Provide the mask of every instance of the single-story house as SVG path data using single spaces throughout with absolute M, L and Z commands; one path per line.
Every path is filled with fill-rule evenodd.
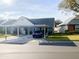
M 46 30 L 48 34 L 52 34 L 54 32 L 54 28 L 55 24 L 54 18 L 47 18 L 33 19 L 29 19 L 26 17 L 20 16 L 22 17 L 20 17 L 17 19 L 1 20 L 0 21 L 0 33 L 4 33 L 4 29 L 6 29 L 3 27 L 7 27 L 7 33 L 12 34 L 16 34 L 18 29 L 16 28 L 19 27 L 19 32 L 17 33 L 25 35 L 29 32 L 27 31 L 31 32 L 28 34 L 32 34 L 34 30 L 44 30 L 44 28 L 41 28 L 47 26 Z M 28 28 L 29 28 L 29 29 L 28 30 Z
M 75 16 L 70 18 L 63 22 L 63 23 L 57 26 L 60 28 L 59 32 L 65 33 L 66 31 L 71 32 L 79 32 L 79 15 L 77 15 Z
M 39 24 L 37 25 L 44 24 L 48 26 L 47 30 L 49 34 L 55 33 L 54 32 L 55 22 L 54 18 L 40 18 L 38 19 L 30 19 L 31 22 L 36 25 Z

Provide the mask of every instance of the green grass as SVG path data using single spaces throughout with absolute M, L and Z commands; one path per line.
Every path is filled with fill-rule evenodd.
M 52 41 L 79 41 L 79 34 L 69 34 L 71 35 L 65 34 L 57 34 L 53 35 L 49 35 L 47 38 L 47 40 Z
M 0 34 L 0 38 L 3 38 L 12 36 L 14 35 L 8 35 Z

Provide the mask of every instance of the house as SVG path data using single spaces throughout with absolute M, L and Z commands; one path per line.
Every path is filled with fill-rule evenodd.
M 55 23 L 54 18 L 47 18 L 33 19 L 29 19 L 26 17 L 22 17 L 24 16 L 20 17 L 17 19 L 1 20 L 0 21 L 0 33 L 3 31 L 4 34 L 4 28 L 5 30 L 4 26 L 8 27 L 7 28 L 7 33 L 11 34 L 9 33 L 14 34 L 16 34 L 17 32 L 17 27 L 19 27 L 19 33 L 18 31 L 19 34 L 23 34 L 24 35 L 28 33 L 29 30 L 30 34 L 35 30 L 35 26 L 37 30 L 37 27 L 39 29 L 43 27 L 47 26 L 47 31 L 50 35 L 51 34 L 55 31 L 53 31 L 54 29 L 55 24 L 54 26 Z M 28 28 L 29 28 L 29 29 L 28 30 Z M 44 30 L 44 29 L 43 28 L 43 30 Z
M 30 19 L 31 22 L 36 25 L 43 24 L 44 24 L 48 26 L 47 30 L 48 32 L 48 34 L 50 34 L 54 33 L 55 22 L 54 18 L 41 18 L 37 19 Z
M 66 21 L 59 25 L 57 26 L 61 29 L 59 31 L 63 33 L 67 32 L 65 31 L 72 32 L 79 32 L 79 15 L 77 15 L 75 16 L 70 18 L 66 20 Z

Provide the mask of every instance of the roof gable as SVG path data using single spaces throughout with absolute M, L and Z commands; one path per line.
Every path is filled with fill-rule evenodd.
M 29 18 L 24 17 L 20 17 L 17 22 L 16 22 L 12 25 L 16 26 L 14 25 L 19 26 L 33 26 L 34 24 L 27 19 Z
M 74 16 L 72 17 L 71 17 L 65 21 L 61 24 L 59 26 L 63 25 L 74 24 L 79 24 L 79 16 Z

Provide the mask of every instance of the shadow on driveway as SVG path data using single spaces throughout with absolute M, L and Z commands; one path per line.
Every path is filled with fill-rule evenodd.
M 73 46 L 76 47 L 77 45 L 72 41 L 68 38 L 67 37 L 63 37 L 64 39 L 61 38 L 59 39 L 59 37 L 56 38 L 56 40 L 51 38 L 50 39 L 44 39 L 47 40 L 47 42 L 44 42 L 44 41 L 39 43 L 39 45 L 52 45 L 52 46 Z M 60 40 L 61 39 L 61 41 Z M 58 38 L 58 39 L 57 39 Z
M 74 42 L 70 41 L 52 41 L 54 42 L 48 41 L 50 42 L 40 42 L 39 45 L 46 45 L 59 46 L 72 46 L 76 47 L 76 44 Z

